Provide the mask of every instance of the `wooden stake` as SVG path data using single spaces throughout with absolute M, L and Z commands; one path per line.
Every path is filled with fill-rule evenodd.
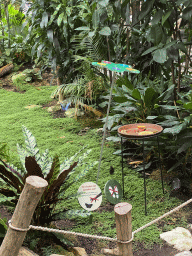
M 117 239 L 121 241 L 129 241 L 132 237 L 132 230 L 131 217 L 131 213 L 132 205 L 129 204 L 125 202 L 123 203 L 119 203 L 115 205 L 114 209 L 115 213 L 116 227 Z M 118 243 L 119 251 L 119 255 L 126 256 L 133 256 L 132 247 L 132 242 L 128 243 Z
M 21 229 L 28 229 L 34 212 L 37 205 L 45 189 L 48 185 L 47 181 L 37 176 L 30 176 L 28 177 L 27 177 L 25 185 L 19 199 L 12 217 L 11 224 L 14 227 Z M 19 252 L 19 250 L 23 242 L 26 235 L 27 231 L 18 231 L 13 229 L 9 227 L 8 229 L 5 237 L 0 248 L 0 256 L 17 256 Z

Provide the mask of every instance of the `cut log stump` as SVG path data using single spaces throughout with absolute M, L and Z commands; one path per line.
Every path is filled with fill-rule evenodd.
M 9 73 L 12 69 L 13 68 L 13 64 L 11 63 L 12 64 L 7 64 L 7 65 L 1 68 L 0 69 L 0 77 L 2 77 L 4 75 Z

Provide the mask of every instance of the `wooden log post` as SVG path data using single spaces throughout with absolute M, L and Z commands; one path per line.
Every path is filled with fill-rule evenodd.
M 34 212 L 37 205 L 45 189 L 48 185 L 47 181 L 37 176 L 31 176 L 27 177 L 25 185 L 21 194 L 12 217 L 11 224 L 14 227 L 24 230 L 25 231 L 21 231 L 15 230 L 10 227 L 8 229 L 4 239 L 0 248 L 0 256 L 17 256 L 19 252 L 19 250 L 24 240 Z
M 131 213 L 132 205 L 128 204 L 130 203 L 123 202 L 125 203 L 119 203 L 115 205 L 114 209 L 115 213 L 116 227 L 117 239 L 123 242 L 124 240 L 124 242 L 128 241 L 132 239 L 132 234 Z M 132 242 L 126 243 L 120 243 L 119 241 L 118 245 L 119 249 L 119 255 L 126 256 L 133 256 L 132 247 Z

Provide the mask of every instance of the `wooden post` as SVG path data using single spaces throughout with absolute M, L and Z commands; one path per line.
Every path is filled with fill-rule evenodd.
M 129 204 L 125 202 L 123 203 L 119 203 L 115 205 L 114 209 L 115 213 L 116 227 L 117 239 L 121 241 L 129 241 L 132 237 L 132 230 L 131 217 L 131 213 L 132 205 Z M 119 251 L 119 255 L 126 256 L 133 256 L 132 247 L 132 242 L 128 243 L 118 243 Z
M 37 176 L 30 176 L 28 177 L 27 177 L 25 185 L 19 199 L 12 217 L 11 224 L 14 227 L 21 229 L 28 229 L 34 212 L 37 205 L 45 189 L 48 185 L 47 181 Z M 17 256 L 20 248 L 24 240 L 27 231 L 17 231 L 9 227 L 6 234 L 4 239 L 0 248 L 0 256 Z

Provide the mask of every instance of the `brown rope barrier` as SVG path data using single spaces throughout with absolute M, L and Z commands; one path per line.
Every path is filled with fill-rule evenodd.
M 48 228 L 39 226 L 35 226 L 31 225 L 26 229 L 22 229 L 14 227 L 11 224 L 11 220 L 9 220 L 9 227 L 14 230 L 21 231 L 28 231 L 29 229 L 45 231 L 50 232 L 54 232 L 64 234 L 68 234 L 81 236 L 89 238 L 92 238 L 105 240 L 122 243 L 123 244 L 131 243 L 133 241 L 134 237 L 135 234 L 144 229 L 147 227 L 148 227 L 162 219 L 168 216 L 174 212 L 177 211 L 182 208 L 188 204 L 192 202 L 192 198 L 175 208 L 166 213 L 152 221 L 139 228 L 133 232 L 132 233 L 132 238 L 128 241 L 123 241 L 116 239 L 118 238 L 112 238 L 103 236 L 84 234 L 85 233 L 80 233 L 69 231 L 62 230 L 58 229 Z

